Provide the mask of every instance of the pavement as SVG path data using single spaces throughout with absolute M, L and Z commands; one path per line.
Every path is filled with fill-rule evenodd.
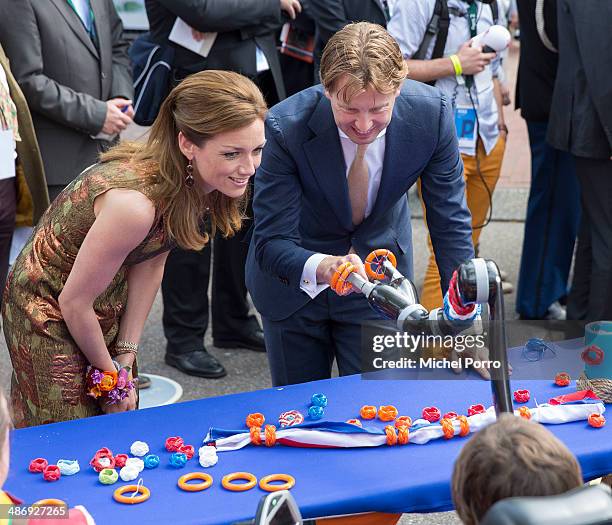
M 509 133 L 501 178 L 493 197 L 493 214 L 491 223 L 483 230 L 480 243 L 480 256 L 495 260 L 509 275 L 510 281 L 516 285 L 522 247 L 524 220 L 529 187 L 530 159 L 526 127 L 519 114 L 507 106 L 505 112 Z M 169 377 L 183 386 L 183 401 L 271 387 L 265 352 L 261 353 L 238 349 L 218 349 L 213 347 L 209 328 L 205 340 L 205 346 L 227 367 L 228 375 L 222 379 L 206 380 L 188 376 L 164 364 L 165 341 L 161 323 L 162 309 L 161 298 L 158 294 L 144 329 L 139 356 L 139 363 L 142 371 Z M 428 256 L 426 241 L 426 232 L 421 215 L 421 207 L 412 192 L 410 198 L 414 214 L 412 220 L 416 285 L 421 287 Z M 400 523 L 404 525 L 428 524 L 443 525 L 461 523 L 454 512 L 425 514 L 405 514 Z M 3 335 L 0 335 L 0 388 L 9 391 L 11 366 Z M 519 48 L 515 46 L 510 52 L 506 65 L 513 100 Z M 515 294 L 505 295 L 506 314 L 510 318 L 514 318 Z M 147 130 L 135 127 L 127 134 L 132 138 L 137 138 Z

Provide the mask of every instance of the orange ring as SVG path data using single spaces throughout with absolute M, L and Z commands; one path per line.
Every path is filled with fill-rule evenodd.
M 67 503 L 65 501 L 58 499 L 50 498 L 48 499 L 42 499 L 34 503 L 33 502 L 33 506 L 67 506 Z
M 588 424 L 593 427 L 596 428 L 600 428 L 604 426 L 606 422 L 606 421 L 605 417 L 601 414 L 597 413 L 593 413 L 588 416 Z
M 335 292 L 336 285 L 338 280 L 342 274 L 345 268 L 350 264 L 352 264 L 348 261 L 346 261 L 339 266 L 334 273 L 330 281 L 330 286 Z
M 450 439 L 455 436 L 454 435 L 454 427 L 451 420 L 448 418 L 443 418 L 440 423 L 441 424 L 445 439 Z
M 463 437 L 469 434 L 470 430 L 469 423 L 466 416 L 462 415 L 461 415 L 457 417 L 457 419 L 460 423 L 460 431 L 459 436 Z
M 295 478 L 290 475 L 286 474 L 273 474 L 262 477 L 260 481 L 259 485 L 261 489 L 269 492 L 273 492 L 283 490 L 290 490 L 295 484 Z M 278 485 L 270 485 L 274 481 L 283 481 L 286 483 Z
M 352 263 L 348 263 L 342 274 L 336 284 L 335 290 L 337 294 L 343 296 L 348 294 L 352 287 L 351 283 L 347 281 L 348 277 L 357 269 Z
M 391 405 L 386 406 L 380 406 L 378 410 L 378 417 L 381 421 L 386 422 L 395 420 L 398 415 L 398 411 L 396 407 Z
M 250 413 L 246 418 L 246 426 L 250 428 L 254 426 L 256 427 L 260 427 L 264 424 L 265 420 L 265 418 L 263 414 L 259 413 Z
M 363 419 L 370 420 L 375 418 L 377 413 L 377 411 L 376 407 L 368 405 L 365 405 L 361 407 L 360 412 L 360 417 Z
M 265 444 L 267 447 L 271 447 L 275 445 L 276 441 L 276 427 L 273 425 L 266 425 L 265 428 Z
M 193 472 L 181 476 L 178 480 L 178 485 L 182 490 L 190 492 L 196 492 L 204 490 L 210 487 L 213 482 L 213 478 L 209 474 L 201 472 Z M 201 483 L 189 484 L 187 482 L 196 479 L 201 481 Z
M 250 433 L 251 441 L 254 445 L 261 445 L 261 428 L 256 426 L 254 426 L 249 429 Z
M 395 427 L 391 425 L 387 425 L 384 430 L 385 430 L 386 435 L 387 439 L 387 445 L 392 446 L 397 444 L 398 438 Z
M 528 407 L 524 406 L 521 406 L 518 411 L 520 416 L 526 419 L 531 419 L 531 413 Z
M 407 426 L 400 426 L 398 429 L 398 442 L 400 445 L 404 445 L 408 444 L 409 440 L 409 427 Z
M 249 490 L 256 486 L 257 482 L 256 478 L 253 474 L 246 472 L 236 472 L 227 475 L 222 478 L 222 486 L 226 489 L 232 491 L 236 491 L 240 492 Z M 247 481 L 247 483 L 241 484 L 235 484 L 231 482 L 238 479 Z
M 385 278 L 384 272 L 381 274 L 373 270 L 371 266 L 376 258 L 384 258 L 388 259 L 395 269 L 397 263 L 396 259 L 394 255 L 390 250 L 384 249 L 378 249 L 373 251 L 366 257 L 365 264 L 365 270 L 367 275 L 371 278 L 377 280 L 381 280 Z
M 395 426 L 396 428 L 407 427 L 409 428 L 412 424 L 412 419 L 408 416 L 398 416 L 395 422 Z
M 116 501 L 120 503 L 129 504 L 136 504 L 144 502 L 150 498 L 150 490 L 146 487 L 142 485 L 125 485 L 120 487 L 115 490 L 113 496 Z M 140 492 L 140 495 L 133 497 L 128 497 L 123 495 L 124 493 L 129 491 L 136 492 Z

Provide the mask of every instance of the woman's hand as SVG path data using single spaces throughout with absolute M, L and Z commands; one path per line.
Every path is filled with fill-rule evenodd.
M 125 412 L 134 410 L 137 408 L 136 403 L 137 400 L 136 395 L 136 386 L 129 391 L 127 397 L 123 400 L 119 402 L 108 405 L 105 398 L 101 400 L 101 405 L 102 411 L 106 414 Z

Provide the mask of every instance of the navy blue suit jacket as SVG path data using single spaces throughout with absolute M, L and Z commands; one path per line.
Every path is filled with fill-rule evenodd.
M 246 267 L 246 283 L 258 312 L 272 321 L 286 319 L 312 299 L 300 289 L 300 278 L 307 259 L 316 252 L 332 255 L 346 255 L 352 245 L 363 260 L 372 249 L 388 248 L 397 256 L 398 270 L 411 279 L 413 273 L 411 224 L 406 192 L 421 176 L 423 197 L 427 208 L 427 220 L 444 291 L 456 266 L 473 255 L 470 213 L 466 205 L 462 162 L 458 150 L 451 104 L 438 89 L 407 79 L 396 101 L 392 118 L 387 129 L 383 170 L 378 194 L 371 214 L 356 228 L 352 223 L 345 163 L 338 131 L 330 104 L 320 85 L 302 91 L 273 107 L 266 120 L 266 143 L 261 164 L 255 176 L 253 209 L 254 224 Z

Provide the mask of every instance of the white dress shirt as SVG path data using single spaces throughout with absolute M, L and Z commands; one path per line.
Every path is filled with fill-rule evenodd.
M 91 30 L 91 23 L 92 25 L 91 15 L 90 4 L 88 0 L 72 0 L 75 9 L 77 13 L 81 19 L 84 25 L 88 32 Z
M 371 213 L 375 203 L 380 185 L 383 168 L 386 140 L 385 136 L 386 132 L 386 127 L 379 134 L 374 141 L 367 148 L 365 157 L 367 164 L 369 173 L 367 202 L 364 219 L 368 217 Z M 329 254 L 315 253 L 306 262 L 301 277 L 300 288 L 313 299 L 322 291 L 327 288 L 330 284 L 317 284 L 316 271 L 319 264 Z M 356 155 L 357 149 L 357 145 L 350 140 L 346 134 L 339 129 L 338 130 L 341 142 L 346 169 L 345 176 L 348 178 L 350 167 Z
M 476 81 L 469 92 L 465 84 L 459 84 L 456 75 L 439 78 L 434 84 L 452 101 L 453 106 L 471 107 L 473 99 L 478 119 L 478 130 L 487 154 L 495 147 L 499 136 L 498 121 L 498 110 L 494 95 L 492 78 L 498 76 L 500 60 L 498 55 L 481 75 L 488 75 L 489 81 L 481 85 L 487 86 L 479 90 Z M 388 25 L 388 31 L 396 39 L 405 58 L 410 59 L 417 51 L 424 37 L 426 29 L 433 14 L 436 0 L 411 0 L 397 3 L 394 7 L 392 17 Z M 467 16 L 467 3 L 461 0 L 448 0 L 448 7 L 456 9 L 465 16 L 460 16 L 450 13 L 450 22 L 447 39 L 443 54 L 443 58 L 457 53 L 460 47 L 471 38 Z M 481 33 L 493 25 L 491 6 L 478 2 L 477 32 Z M 460 152 L 474 157 L 476 148 L 472 147 L 460 147 Z M 426 54 L 426 60 L 432 56 L 436 39 L 432 39 Z

